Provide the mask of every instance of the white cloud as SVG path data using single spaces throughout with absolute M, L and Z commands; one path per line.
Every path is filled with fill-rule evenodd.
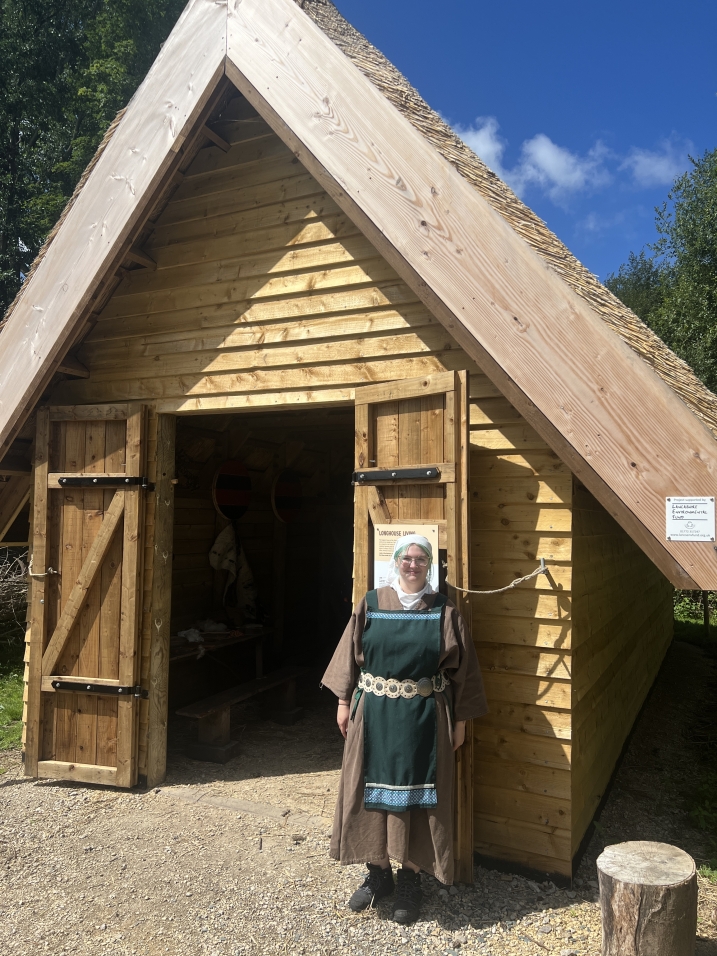
M 610 154 L 606 147 L 598 141 L 583 157 L 555 143 L 542 132 L 522 144 L 519 162 L 509 170 L 502 164 L 507 143 L 499 134 L 499 125 L 495 117 L 479 117 L 471 127 L 454 126 L 455 131 L 484 161 L 494 172 L 510 185 L 518 195 L 523 195 L 530 185 L 539 186 L 556 204 L 563 205 L 571 195 L 582 192 L 589 192 L 609 184 L 612 178 L 606 167 L 605 163 Z
M 463 140 L 484 162 L 487 166 L 501 178 L 505 179 L 509 175 L 502 165 L 502 159 L 507 143 L 498 135 L 499 125 L 495 117 L 478 117 L 474 125 L 469 127 L 455 126 L 454 130 Z
M 689 162 L 688 155 L 695 150 L 693 144 L 689 141 L 682 142 L 674 134 L 668 139 L 663 140 L 658 149 L 654 150 L 633 147 L 620 165 L 619 170 L 629 170 L 636 185 L 644 188 L 660 185 L 669 185 L 688 168 Z

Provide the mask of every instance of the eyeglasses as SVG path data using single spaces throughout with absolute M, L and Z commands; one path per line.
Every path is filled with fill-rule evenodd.
M 417 558 L 405 558 L 401 559 L 401 565 L 407 568 L 413 565 L 419 568 L 424 568 L 428 566 L 428 559 L 421 557 Z

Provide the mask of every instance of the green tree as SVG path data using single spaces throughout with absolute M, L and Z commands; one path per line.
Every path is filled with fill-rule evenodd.
M 46 235 L 50 231 L 116 112 L 128 101 L 143 78 L 184 5 L 183 0 L 0 0 L 0 277 L 0 314 L 6 310 Z
M 648 247 L 652 255 L 632 254 L 616 273 L 609 276 L 606 285 L 662 337 L 665 342 L 693 368 L 695 372 L 712 390 L 717 391 L 717 148 L 692 161 L 692 168 L 676 180 L 665 204 L 656 210 L 657 241 Z

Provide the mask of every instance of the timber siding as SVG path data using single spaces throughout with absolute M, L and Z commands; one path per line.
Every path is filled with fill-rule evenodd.
M 77 355 L 91 371 L 90 380 L 62 383 L 52 397 L 58 403 L 117 401 L 121 396 L 156 402 L 159 412 L 187 411 L 352 400 L 354 386 L 476 366 L 294 156 L 255 114 L 244 100 L 234 100 L 214 128 L 233 145 L 226 153 L 216 147 L 202 150 L 187 171 L 185 179 L 157 221 L 144 252 L 156 261 L 157 269 L 131 270 L 113 295 Z
M 62 382 L 51 395 L 53 404 L 82 404 L 139 400 L 151 405 L 148 465 L 151 479 L 156 467 L 156 414 L 280 408 L 289 405 L 352 403 L 355 387 L 462 369 L 470 372 L 470 504 L 472 589 L 498 588 L 531 571 L 544 556 L 550 573 L 502 595 L 471 599 L 473 634 L 486 681 L 491 714 L 474 723 L 474 844 L 480 853 L 550 872 L 570 873 L 573 857 L 667 644 L 668 583 L 586 491 L 575 491 L 571 471 L 508 402 L 266 124 L 239 98 L 231 102 L 214 128 L 232 147 L 201 149 L 142 248 L 157 267 L 128 271 L 77 354 L 90 373 L 88 379 Z M 175 619 L 182 621 L 182 591 L 198 572 L 196 557 L 207 552 L 216 531 L 216 517 L 199 503 L 178 494 L 175 529 Z M 148 499 L 141 648 L 141 681 L 150 677 L 155 495 Z M 154 778 L 149 705 L 142 701 L 140 712 L 139 772 Z M 608 578 L 624 573 L 626 562 L 632 569 L 623 581 L 646 582 L 640 612 L 626 590 L 621 614 Z M 578 685 L 574 683 L 574 581 L 579 580 L 581 663 Z M 616 715 L 604 709 L 638 683 L 641 692 Z M 580 550 L 575 551 L 574 501 L 580 502 Z M 585 761 L 577 766 L 573 735 L 578 732 Z
M 673 634 L 673 587 L 637 546 L 584 487 L 575 480 L 574 505 L 573 682 L 574 769 L 572 779 L 573 829 L 573 853 L 577 852 L 581 840 L 603 796 L 628 735 L 654 681 Z
M 473 635 L 484 675 L 490 710 L 488 716 L 474 722 L 474 800 L 476 849 L 483 855 L 513 860 L 542 871 L 571 872 L 571 691 L 572 475 L 567 467 L 484 376 L 471 376 L 471 588 L 496 589 L 534 570 L 540 557 L 545 557 L 549 573 L 503 594 L 471 598 Z

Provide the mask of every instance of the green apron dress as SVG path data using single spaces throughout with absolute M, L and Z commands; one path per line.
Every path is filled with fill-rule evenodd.
M 364 809 L 403 812 L 412 808 L 436 806 L 436 703 L 433 688 L 428 696 L 394 696 L 402 681 L 430 680 L 438 676 L 441 646 L 442 620 L 447 598 L 437 593 L 432 607 L 407 611 L 379 611 L 377 591 L 366 594 L 367 616 L 362 641 L 364 660 L 362 679 L 367 675 L 374 692 L 366 691 L 364 705 Z M 358 689 L 353 713 L 363 692 Z

